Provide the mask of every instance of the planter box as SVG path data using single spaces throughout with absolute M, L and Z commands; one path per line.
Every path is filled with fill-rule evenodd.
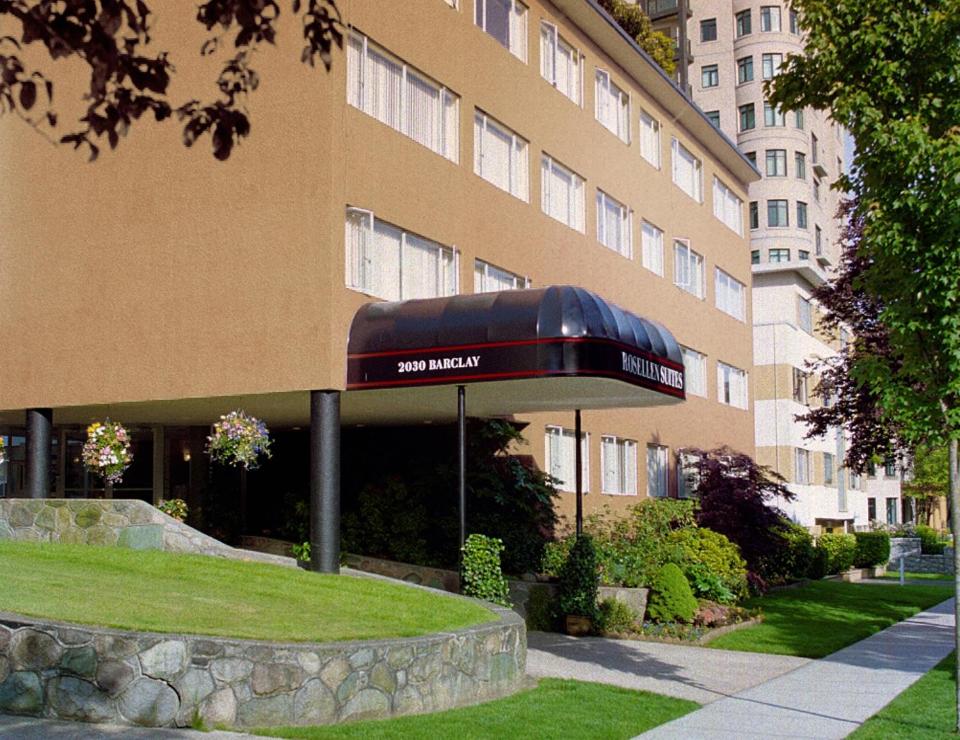
M 600 586 L 598 590 L 598 600 L 603 601 L 607 599 L 614 599 L 622 602 L 632 609 L 637 615 L 637 622 L 643 622 L 649 593 L 649 589 L 645 588 L 632 588 L 620 587 Z

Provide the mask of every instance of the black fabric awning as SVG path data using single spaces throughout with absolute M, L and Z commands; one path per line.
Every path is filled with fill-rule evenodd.
M 478 401 L 485 413 L 500 414 L 538 410 L 656 405 L 684 400 L 684 373 L 680 347 L 664 326 L 619 308 L 590 291 L 575 286 L 554 286 L 545 288 L 364 305 L 353 318 L 348 347 L 347 391 L 421 389 L 420 398 L 429 386 L 478 384 L 471 393 L 471 408 Z

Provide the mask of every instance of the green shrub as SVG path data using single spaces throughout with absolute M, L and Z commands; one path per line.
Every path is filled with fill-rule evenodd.
M 856 550 L 854 560 L 855 567 L 863 568 L 883 565 L 888 562 L 890 554 L 890 538 L 888 533 L 880 531 L 855 533 L 856 543 Z
M 633 630 L 638 620 L 636 612 L 623 602 L 614 598 L 603 599 L 599 606 L 599 622 L 596 630 L 601 633 L 627 633 Z
M 183 499 L 177 498 L 176 499 L 164 500 L 160 502 L 157 508 L 162 512 L 175 519 L 181 522 L 186 521 L 188 514 L 188 507 L 186 503 Z
M 828 533 L 820 536 L 816 547 L 825 554 L 825 561 L 824 565 L 826 574 L 837 574 L 848 570 L 853 566 L 857 545 L 856 539 L 852 534 Z
M 725 536 L 705 528 L 688 527 L 672 531 L 669 536 L 671 542 L 678 544 L 680 559 L 675 562 L 680 566 L 697 596 L 722 603 L 731 603 L 746 596 L 748 591 L 746 563 L 740 555 L 739 548 Z
M 597 623 L 597 597 L 599 582 L 596 550 L 591 535 L 584 534 L 576 539 L 559 573 L 558 598 L 558 606 L 562 615 L 577 615 L 587 617 Z
M 685 576 L 677 565 L 673 563 L 668 563 L 662 567 L 655 580 L 651 592 L 647 608 L 648 615 L 655 621 L 664 622 L 690 622 L 695 615 L 698 605 Z
M 783 545 L 765 558 L 762 569 L 768 576 L 768 580 L 777 583 L 794 581 L 809 577 L 818 578 L 815 566 L 816 551 L 813 537 L 806 528 L 784 518 L 776 529 L 783 539 Z
M 924 554 L 942 554 L 944 549 L 944 545 L 937 531 L 927 525 L 918 524 L 916 527 L 916 536 L 921 539 L 921 552 Z
M 555 611 L 556 605 L 552 595 L 552 591 L 547 585 L 533 585 L 530 590 L 526 610 L 526 625 L 528 630 L 547 631 L 553 631 L 556 627 Z
M 510 608 L 508 586 L 502 572 L 500 554 L 504 548 L 502 539 L 472 533 L 467 539 L 462 549 L 462 557 L 460 581 L 463 594 L 505 606 Z

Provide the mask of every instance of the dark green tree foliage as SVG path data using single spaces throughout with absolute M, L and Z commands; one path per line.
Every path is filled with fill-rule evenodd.
M 911 475 L 902 484 L 902 493 L 916 501 L 918 521 L 929 524 L 930 518 L 937 507 L 939 501 L 946 498 L 949 493 L 949 460 L 948 449 L 944 446 L 919 445 L 911 455 Z
M 210 134 L 215 158 L 227 160 L 235 144 L 250 134 L 251 124 L 244 100 L 258 88 L 259 76 L 251 64 L 254 53 L 266 45 L 274 45 L 281 8 L 276 0 L 207 0 L 196 5 L 182 4 L 170 12 L 194 12 L 197 21 L 210 35 L 197 53 L 205 57 L 223 48 L 228 55 L 215 82 L 221 97 L 212 101 L 190 100 L 176 104 L 170 101 L 167 90 L 176 71 L 167 51 L 152 47 L 153 12 L 147 0 L 0 0 L 0 113 L 12 112 L 48 135 L 58 132 L 58 118 L 53 108 L 54 81 L 40 71 L 27 68 L 22 59 L 22 50 L 32 44 L 42 45 L 53 60 L 72 58 L 89 67 L 89 87 L 85 94 L 86 110 L 73 131 L 59 135 L 59 141 L 88 149 L 91 159 L 97 158 L 103 138 L 114 149 L 133 124 L 149 113 L 158 122 L 175 116 L 182 122 L 184 145 L 191 146 L 199 137 Z M 329 70 L 333 45 L 341 46 L 344 28 L 334 0 L 290 0 L 291 13 L 301 16 L 303 45 L 301 61 L 313 66 L 319 59 Z
M 668 563 L 659 572 L 651 590 L 647 608 L 648 615 L 655 621 L 662 622 L 691 622 L 697 610 L 698 603 L 685 576 L 677 565 L 673 563 Z
M 592 537 L 586 533 L 578 537 L 560 571 L 559 576 L 557 604 L 562 615 L 575 615 L 588 617 L 597 625 L 599 618 L 597 601 L 599 582 L 597 555 Z
M 785 519 L 776 527 L 785 542 L 763 561 L 766 580 L 775 583 L 789 582 L 803 579 L 809 576 L 816 554 L 813 537 L 805 527 Z
M 888 562 L 890 554 L 890 537 L 887 532 L 878 531 L 874 532 L 856 532 L 854 535 L 856 539 L 856 547 L 854 559 L 854 567 L 863 568 L 884 565 Z
M 502 573 L 500 556 L 503 549 L 503 542 L 497 538 L 472 533 L 467 539 L 462 550 L 460 577 L 461 593 L 507 607 L 511 606 L 508 590 L 508 585 Z

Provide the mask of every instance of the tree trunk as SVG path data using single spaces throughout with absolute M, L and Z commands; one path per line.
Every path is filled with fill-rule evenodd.
M 955 648 L 960 656 L 960 470 L 958 470 L 958 440 L 955 436 L 950 439 L 949 448 L 950 520 L 953 543 L 955 578 Z M 958 714 L 957 731 L 960 732 L 960 661 L 958 661 L 955 675 L 956 683 L 956 693 Z

